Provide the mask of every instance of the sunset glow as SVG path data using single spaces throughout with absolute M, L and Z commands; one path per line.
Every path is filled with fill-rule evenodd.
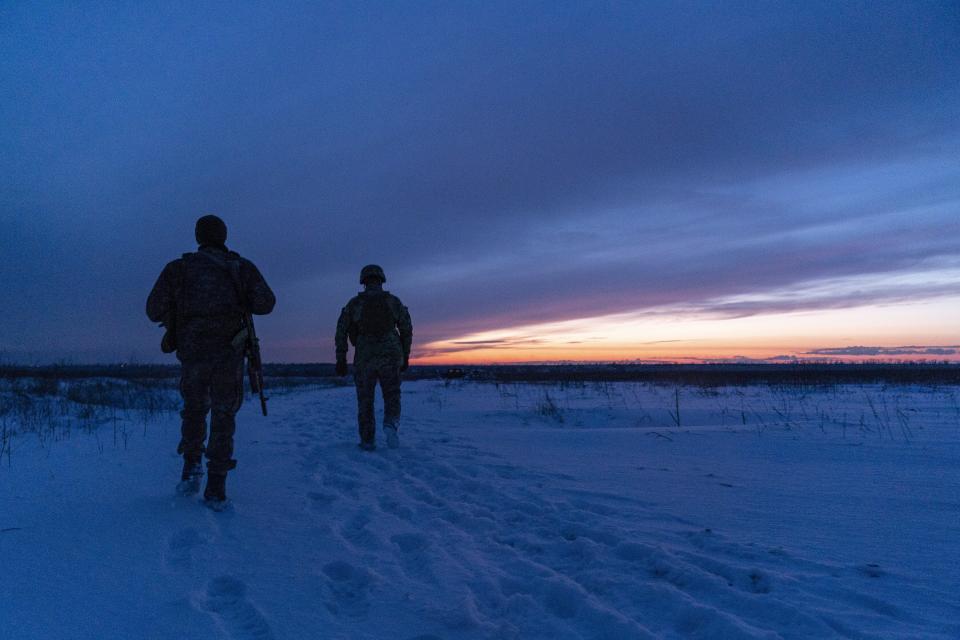
M 960 295 L 927 301 L 796 312 L 759 314 L 742 317 L 723 317 L 712 314 L 665 309 L 636 314 L 622 314 L 557 323 L 548 323 L 474 334 L 424 345 L 418 364 L 512 363 L 557 361 L 584 362 L 636 361 L 693 362 L 746 359 L 778 361 L 805 360 L 914 360 L 960 361 L 960 345 L 955 342 Z

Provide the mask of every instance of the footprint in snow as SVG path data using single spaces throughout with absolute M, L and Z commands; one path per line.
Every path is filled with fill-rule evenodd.
M 424 550 L 429 545 L 429 541 L 424 535 L 417 533 L 403 533 L 391 536 L 391 540 L 399 547 L 401 551 L 407 554 L 414 553 Z
M 351 498 L 356 498 L 358 495 L 357 491 L 359 484 L 355 480 L 338 475 L 331 475 L 329 474 L 324 477 L 323 482 L 324 486 Z
M 339 532 L 345 541 L 352 546 L 364 550 L 368 550 L 372 548 L 379 547 L 381 543 L 376 534 L 367 529 L 370 519 L 365 513 L 358 513 L 350 519 L 347 523 L 340 527 Z
M 418 533 L 403 533 L 393 535 L 390 539 L 400 550 L 402 557 L 402 562 L 405 571 L 410 577 L 436 584 L 437 578 L 432 568 L 433 564 L 429 553 L 430 541 L 426 536 Z
M 328 506 L 337 500 L 337 496 L 332 494 L 321 492 L 309 492 L 307 495 L 314 507 L 319 508 L 323 508 Z
M 399 501 L 389 496 L 380 496 L 378 499 L 378 505 L 382 511 L 392 514 L 400 519 L 411 520 L 414 515 L 412 510 L 408 507 L 404 505 Z
M 862 575 L 872 578 L 879 578 L 886 575 L 879 565 L 874 563 L 870 563 L 857 567 L 858 572 Z
M 169 566 L 176 569 L 183 569 L 187 568 L 192 564 L 193 558 L 193 549 L 207 542 L 196 528 L 189 527 L 173 533 L 168 542 L 168 550 L 166 555 L 166 559 Z
M 568 523 L 560 528 L 559 535 L 568 542 L 572 542 L 582 538 L 592 542 L 605 545 L 611 547 L 615 547 L 621 543 L 621 538 L 613 533 L 597 529 L 588 528 L 574 523 Z
M 366 615 L 369 608 L 368 592 L 372 581 L 372 574 L 365 569 L 356 567 L 344 561 L 335 561 L 323 566 L 323 572 L 327 579 L 327 588 L 329 595 L 325 604 L 328 610 L 334 615 L 352 618 L 360 618 Z
M 241 581 L 230 576 L 221 576 L 211 581 L 208 585 L 203 608 L 211 614 L 229 637 L 238 640 L 272 640 L 274 636 L 267 622 L 259 611 L 248 599 L 246 593 L 246 585 Z

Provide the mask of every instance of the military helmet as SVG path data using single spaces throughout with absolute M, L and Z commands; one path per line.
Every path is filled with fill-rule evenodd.
M 386 283 L 386 276 L 381 266 L 373 264 L 371 264 L 363 267 L 360 274 L 360 283 L 363 285 L 368 278 L 378 278 L 382 283 Z

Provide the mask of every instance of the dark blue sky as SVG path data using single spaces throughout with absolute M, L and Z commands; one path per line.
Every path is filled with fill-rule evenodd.
M 0 210 L 3 224 L 0 350 L 10 359 L 158 359 L 159 332 L 143 316 L 144 298 L 165 262 L 192 248 L 192 224 L 199 215 L 214 212 L 228 221 L 230 246 L 256 262 L 279 295 L 276 313 L 261 322 L 267 360 L 330 360 L 336 313 L 354 291 L 360 266 L 378 261 L 413 314 L 418 345 L 513 326 L 681 307 L 731 315 L 955 298 L 960 267 L 960 6 L 956 2 L 378 3 L 10 3 L 0 4 Z M 888 281 L 890 286 L 857 287 L 857 278 Z

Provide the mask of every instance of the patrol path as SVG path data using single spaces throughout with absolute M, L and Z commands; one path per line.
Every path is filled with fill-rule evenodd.
M 814 472 L 829 474 L 838 455 L 843 470 L 863 457 L 864 447 L 834 446 L 820 438 L 773 433 L 760 445 L 755 432 L 706 423 L 699 429 L 671 433 L 654 419 L 637 428 L 637 409 L 599 389 L 568 396 L 552 388 L 555 413 L 544 409 L 542 388 L 420 382 L 405 384 L 401 449 L 363 453 L 356 448 L 355 399 L 351 386 L 274 395 L 265 420 L 249 402 L 238 417 L 237 469 L 228 488 L 236 505 L 232 512 L 214 514 L 192 499 L 172 495 L 180 460 L 173 454 L 179 425 L 173 418 L 130 436 L 126 452 L 82 435 L 44 449 L 19 446 L 11 467 L 0 470 L 0 528 L 18 527 L 0 535 L 0 618 L 13 638 L 417 638 L 785 638 L 871 636 L 953 637 L 960 612 L 952 597 L 957 577 L 921 554 L 949 550 L 948 531 L 907 513 L 927 534 L 899 528 L 925 550 L 861 556 L 866 534 L 837 516 L 829 502 L 809 503 Z M 938 443 L 939 454 L 904 455 L 902 442 L 874 450 L 872 464 L 924 465 L 931 470 L 956 462 L 957 443 Z M 777 526 L 799 510 L 795 484 L 806 484 L 807 529 L 786 532 Z M 770 451 L 779 451 L 792 474 L 771 473 Z M 845 487 L 854 493 L 863 468 L 852 468 Z M 822 518 L 835 523 L 836 531 L 816 534 Z M 637 399 L 652 412 L 658 395 Z

